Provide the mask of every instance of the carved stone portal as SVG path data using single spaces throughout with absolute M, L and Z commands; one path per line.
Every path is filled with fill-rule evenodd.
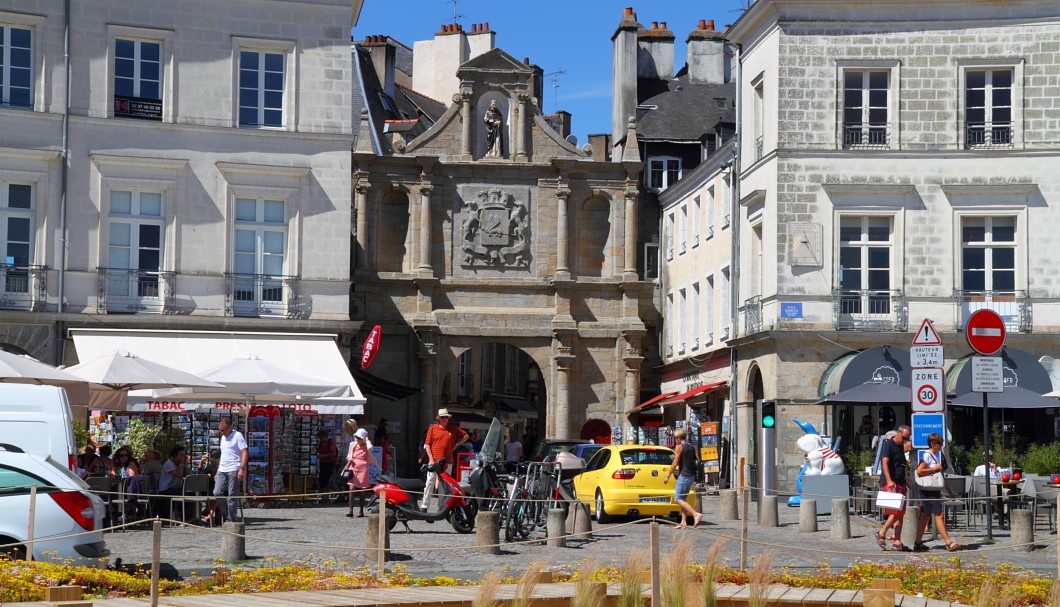
M 496 189 L 478 191 L 476 198 L 465 202 L 461 227 L 463 257 L 462 266 L 529 267 L 530 259 L 530 219 L 527 204 L 518 200 L 508 191 Z

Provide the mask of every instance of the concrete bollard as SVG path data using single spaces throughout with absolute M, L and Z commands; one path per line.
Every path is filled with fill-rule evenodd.
M 720 520 L 739 520 L 739 516 L 737 496 L 737 491 L 734 489 L 720 491 L 720 502 L 718 515 Z
M 562 508 L 552 508 L 548 510 L 546 522 L 547 545 L 555 547 L 566 547 L 566 543 L 565 522 L 566 514 Z
M 592 539 L 592 521 L 588 505 L 581 502 L 572 502 L 569 507 L 565 525 L 566 533 L 582 539 Z
M 1010 542 L 1014 545 L 1020 546 L 1021 550 L 1031 551 L 1033 549 L 1034 535 L 1034 522 L 1033 511 L 1029 509 L 1010 509 L 1009 513 L 1010 521 Z
M 914 544 L 916 539 L 916 532 L 919 521 L 921 510 L 920 506 L 909 506 L 907 505 L 903 519 L 902 531 L 900 540 L 902 544 L 911 548 Z M 906 503 L 908 504 L 909 500 L 907 496 Z
M 247 560 L 245 543 L 245 525 L 241 522 L 223 522 L 222 527 L 221 555 L 220 559 L 227 563 Z
M 697 483 L 694 487 L 695 495 L 695 510 L 702 514 L 708 514 L 705 503 L 706 501 L 707 492 L 705 486 Z
M 831 528 L 830 537 L 833 539 L 850 539 L 851 535 L 849 506 L 848 503 L 848 498 L 832 498 L 831 521 Z
M 816 499 L 809 499 L 803 498 L 800 503 L 799 520 L 799 533 L 813 533 L 818 531 L 817 516 Z
M 487 554 L 497 555 L 501 554 L 500 543 L 500 513 L 497 511 L 479 511 L 476 517 L 476 531 L 475 546 L 479 547 L 481 552 Z
M 378 561 L 379 551 L 379 525 L 381 520 L 386 525 L 386 515 L 374 514 L 369 513 L 366 518 L 367 522 L 367 528 L 365 548 L 365 556 L 368 561 L 372 563 Z M 384 548 L 384 560 L 389 560 L 391 544 L 389 532 L 386 535 L 386 544 Z
M 774 528 L 779 527 L 778 504 L 778 498 L 774 495 L 768 495 L 763 497 L 760 506 L 759 524 L 761 527 Z

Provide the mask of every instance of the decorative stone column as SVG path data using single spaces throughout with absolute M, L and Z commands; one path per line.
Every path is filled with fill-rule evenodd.
M 636 262 L 637 256 L 636 244 L 637 240 L 637 208 L 638 194 L 636 182 L 627 177 L 624 195 L 625 203 L 625 223 L 624 246 L 625 250 L 624 263 L 624 273 L 636 276 L 637 272 Z
M 569 230 L 568 225 L 568 203 L 571 192 L 567 189 L 562 187 L 556 191 L 557 201 L 556 262 L 556 279 L 566 280 L 570 278 L 570 270 L 568 264 L 568 234 Z
M 617 422 L 620 426 L 624 426 L 626 415 L 638 405 L 640 391 L 641 367 L 643 360 L 640 349 L 641 337 L 639 331 L 625 330 L 623 333 L 625 344 L 623 359 L 625 366 L 625 392 L 623 402 Z
M 571 437 L 570 425 L 571 401 L 570 388 L 573 371 L 574 357 L 572 343 L 575 337 L 574 331 L 556 331 L 554 363 L 556 370 L 556 388 L 554 397 L 549 399 L 555 403 L 552 412 L 554 420 L 553 427 L 553 436 L 558 439 L 567 439 Z
M 470 91 L 462 88 L 460 93 L 453 95 L 452 102 L 460 104 L 461 129 L 461 160 L 469 161 L 473 159 L 472 150 L 472 119 L 471 96 Z
M 514 131 L 511 138 L 513 145 L 511 157 L 512 161 L 527 161 L 527 156 L 525 146 L 525 137 L 527 129 L 527 106 L 530 96 L 526 94 L 517 94 L 517 110 Z
M 426 173 L 421 173 L 420 198 L 420 231 L 419 254 L 419 264 L 418 269 L 422 272 L 430 273 L 432 269 L 431 260 L 431 206 L 430 201 L 434 186 L 430 184 L 429 177 Z
M 368 267 L 368 204 L 368 194 L 371 187 L 367 180 L 367 172 L 358 171 L 355 175 L 355 198 L 354 211 L 356 215 L 356 235 L 355 270 L 366 271 Z

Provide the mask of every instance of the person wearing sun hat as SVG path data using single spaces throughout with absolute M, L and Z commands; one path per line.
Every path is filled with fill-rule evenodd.
M 421 504 L 421 510 L 427 511 L 430 501 L 431 493 L 435 487 L 441 467 L 434 464 L 445 459 L 445 466 L 451 472 L 454 460 L 453 455 L 455 449 L 469 439 L 467 433 L 457 426 L 449 424 L 451 415 L 446 408 L 440 408 L 436 417 L 437 423 L 429 427 L 426 434 L 423 447 L 428 460 L 428 471 L 423 498 Z

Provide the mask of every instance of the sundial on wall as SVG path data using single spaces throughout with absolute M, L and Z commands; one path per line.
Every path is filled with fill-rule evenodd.
M 789 225 L 790 235 L 789 263 L 793 266 L 800 266 L 821 267 L 823 263 L 822 225 L 813 223 L 797 223 Z

